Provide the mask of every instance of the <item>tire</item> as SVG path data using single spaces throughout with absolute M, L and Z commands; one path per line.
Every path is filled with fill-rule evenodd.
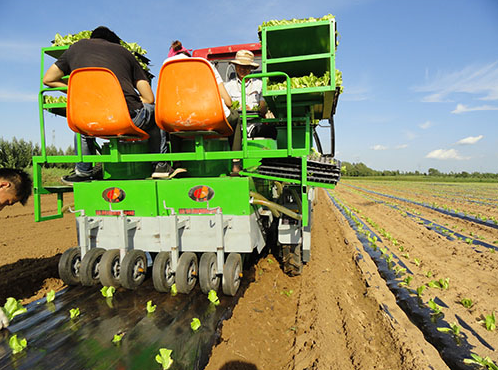
M 215 253 L 203 253 L 200 259 L 199 266 L 199 281 L 202 292 L 206 294 L 211 290 L 217 291 L 219 287 L 220 282 L 220 278 L 217 274 L 217 259 Z
M 58 271 L 60 277 L 66 285 L 79 285 L 80 281 L 81 252 L 79 247 L 74 247 L 66 250 L 62 255 L 59 261 L 58 266 Z
M 230 296 L 235 296 L 236 293 L 240 285 L 242 273 L 242 261 L 240 253 L 230 253 L 228 256 L 223 269 L 223 281 L 222 286 L 224 294 Z
M 120 272 L 121 268 L 120 253 L 120 249 L 113 249 L 105 251 L 103 255 L 100 262 L 99 269 L 99 275 L 100 281 L 103 286 L 112 286 L 116 288 L 120 286 Z
M 81 262 L 80 275 L 80 281 L 83 286 L 91 286 L 96 285 L 100 282 L 99 277 L 99 267 L 102 256 L 106 250 L 102 248 L 94 248 L 87 251 L 83 258 Z
M 140 250 L 129 250 L 126 254 L 122 261 L 121 266 L 119 279 L 122 286 L 127 289 L 134 290 L 140 286 L 144 280 L 146 276 L 147 266 L 147 260 L 146 256 L 144 252 Z
M 283 257 L 283 263 L 284 273 L 290 276 L 296 276 L 301 275 L 302 271 L 302 267 L 303 265 L 301 257 L 301 244 L 294 245 L 282 245 Z
M 198 271 L 198 266 L 197 257 L 195 253 L 189 252 L 184 252 L 180 257 L 178 261 L 178 266 L 176 272 L 176 285 L 178 293 L 188 294 L 194 288 L 197 281 Z
M 172 268 L 171 252 L 159 252 L 154 260 L 153 267 L 152 275 L 154 287 L 158 292 L 169 292 L 171 287 L 175 282 L 175 275 Z

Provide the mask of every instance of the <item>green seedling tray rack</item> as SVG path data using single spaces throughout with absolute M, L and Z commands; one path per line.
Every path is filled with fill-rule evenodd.
M 318 77 L 323 76 L 326 72 L 330 72 L 330 82 L 328 86 L 324 86 L 300 88 L 291 88 L 293 112 L 296 116 L 304 115 L 308 109 L 315 119 L 327 119 L 331 117 L 338 95 L 335 82 L 335 56 L 336 34 L 335 20 L 300 23 L 298 24 L 262 27 L 261 33 L 262 45 L 262 73 L 278 71 L 283 72 L 292 78 L 306 76 L 311 72 Z M 269 82 L 281 80 L 273 78 L 263 78 L 263 94 L 269 105 L 271 110 L 279 116 L 283 116 L 285 112 L 285 106 L 286 90 L 268 90 Z

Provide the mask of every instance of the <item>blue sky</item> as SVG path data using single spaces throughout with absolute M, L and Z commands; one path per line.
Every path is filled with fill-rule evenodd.
M 2 75 L 0 86 L 1 137 L 9 140 L 13 137 L 39 142 L 37 98 L 40 72 L 40 48 L 49 46 L 56 32 L 63 35 L 106 25 L 128 42 L 136 42 L 148 51 L 147 55 L 152 61 L 152 73 L 156 75 L 172 40 L 181 39 L 187 48 L 200 48 L 258 41 L 257 28 L 264 20 L 316 17 L 331 13 L 336 16 L 340 38 L 335 65 L 343 72 L 344 92 L 340 99 L 335 117 L 337 158 L 351 162 L 362 162 L 375 169 L 394 169 L 425 172 L 432 167 L 444 172 L 477 171 L 498 173 L 498 0 L 314 0 L 300 1 L 288 0 L 252 1 L 243 6 L 241 1 L 128 1 L 53 1 L 49 3 L 37 1 L 0 0 L 0 68 Z M 47 142 L 66 149 L 72 142 L 72 134 L 64 120 L 49 115 L 47 121 Z M 324 147 L 328 149 L 328 141 L 324 138 Z

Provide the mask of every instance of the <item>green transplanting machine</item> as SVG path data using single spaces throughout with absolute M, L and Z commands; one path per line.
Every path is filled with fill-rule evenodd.
M 52 98 L 55 92 L 64 88 L 45 88 L 41 81 L 39 97 L 41 141 L 41 155 L 33 157 L 35 216 L 37 222 L 61 217 L 68 208 L 75 213 L 79 245 L 64 251 L 59 263 L 59 275 L 66 284 L 119 286 L 134 290 L 143 282 L 151 265 L 154 288 L 166 293 L 174 283 L 179 293 L 189 293 L 198 281 L 204 293 L 221 288 L 225 295 L 235 295 L 240 285 L 245 258 L 269 248 L 280 258 L 285 271 L 291 275 L 300 275 L 303 264 L 311 259 L 311 225 L 315 187 L 333 188 L 340 177 L 340 163 L 334 159 L 334 132 L 333 117 L 341 88 L 340 73 L 335 69 L 336 25 L 334 17 L 329 16 L 319 19 L 306 19 L 293 22 L 267 22 L 259 28 L 260 43 L 234 45 L 195 50 L 191 59 L 208 59 L 226 79 L 234 72 L 229 62 L 241 48 L 252 50 L 262 67 L 246 78 L 261 78 L 263 82 L 263 95 L 274 117 L 264 119 L 246 109 L 244 100 L 241 105 L 242 129 L 242 151 L 229 151 L 227 137 L 211 129 L 195 127 L 189 119 L 178 123 L 184 130 L 169 130 L 171 136 L 180 137 L 167 153 L 148 153 L 146 142 L 130 134 L 104 132 L 92 135 L 103 139 L 97 155 L 47 155 L 44 114 L 50 112 L 68 118 L 79 114 L 76 103 L 71 109 L 71 79 L 69 83 L 68 103 Z M 79 162 L 102 163 L 103 179 L 76 183 L 72 186 L 43 186 L 42 177 L 43 168 L 49 164 Z M 152 163 L 159 161 L 179 162 L 188 171 L 169 180 L 151 178 Z M 162 82 L 175 83 L 169 78 L 166 82 L 161 69 L 156 96 L 156 121 L 162 120 L 158 115 L 171 113 L 162 96 L 171 97 Z M 319 120 L 330 122 L 331 154 L 324 154 L 316 130 Z M 68 45 L 43 48 L 41 55 L 41 78 L 47 66 L 44 60 L 59 57 Z M 49 215 L 41 209 L 41 195 L 57 193 L 57 213 Z M 273 127 L 274 137 L 249 137 L 247 127 L 254 124 Z M 229 176 L 233 159 L 242 159 L 243 169 L 238 176 Z M 64 205 L 64 193 L 74 191 L 74 206 Z M 81 134 L 93 134 L 72 129 L 77 132 L 77 153 L 81 153 Z M 198 96 L 205 96 L 207 91 L 195 91 Z M 145 65 L 149 61 L 136 53 Z

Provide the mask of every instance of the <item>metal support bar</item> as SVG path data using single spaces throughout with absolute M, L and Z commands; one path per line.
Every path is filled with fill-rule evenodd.
M 216 237 L 215 235 L 217 246 L 217 274 L 223 274 L 224 258 L 225 243 L 224 242 L 225 229 L 230 227 L 231 220 L 224 220 L 222 211 L 215 214 L 215 219 L 216 225 L 215 229 Z
M 122 261 L 127 251 L 131 249 L 129 241 L 128 232 L 130 230 L 139 227 L 139 221 L 131 221 L 123 212 L 119 217 L 119 222 L 121 227 L 119 227 L 119 238 L 121 247 L 120 250 L 120 261 Z
M 78 235 L 79 243 L 81 251 L 81 258 L 83 258 L 86 253 L 91 248 L 91 244 L 90 239 L 92 230 L 100 226 L 100 220 L 95 220 L 83 215 L 77 218 L 78 228 Z
M 185 219 L 180 222 L 178 217 L 173 210 L 170 216 L 166 216 L 160 217 L 160 245 L 166 249 L 169 247 L 171 255 L 171 267 L 174 273 L 177 269 L 180 251 L 180 230 L 187 228 L 188 229 L 190 225 L 190 218 Z

